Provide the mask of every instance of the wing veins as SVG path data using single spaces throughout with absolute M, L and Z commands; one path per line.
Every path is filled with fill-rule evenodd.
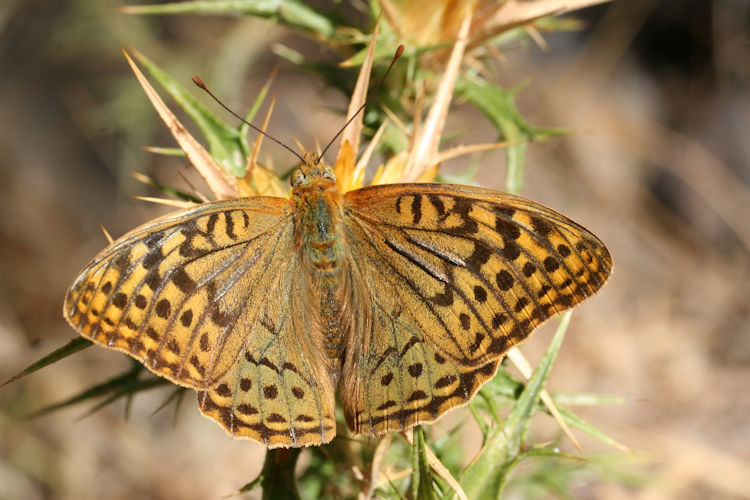
M 442 318 L 435 310 L 428 300 L 408 277 L 401 273 L 392 265 L 381 257 L 377 247 L 369 233 L 358 219 L 352 219 L 356 220 L 362 231 L 367 236 L 366 240 L 374 250 L 374 254 L 378 256 L 378 259 L 389 267 L 393 273 L 409 286 L 415 294 L 423 299 L 423 302 L 433 316 L 442 327 L 459 351 L 463 353 L 462 347 L 455 338 L 455 337 Z M 386 245 L 390 247 L 389 241 L 382 232 L 380 232 Z M 401 255 L 405 258 L 411 262 L 409 255 Z M 437 280 L 449 284 L 445 282 L 433 276 Z
M 279 320 L 271 339 L 264 348 L 257 352 L 259 361 L 260 360 L 268 357 L 269 350 L 274 347 L 281 350 L 281 333 L 286 326 L 290 318 L 289 314 L 284 314 Z M 280 383 L 285 384 L 285 373 L 289 371 L 295 373 L 307 384 L 311 387 L 316 387 L 310 372 L 309 367 L 306 363 L 303 367 L 305 374 L 283 367 L 282 365 L 280 369 L 274 370 L 267 366 L 265 367 L 275 372 L 278 375 Z M 293 409 L 298 405 L 289 396 L 287 391 L 280 391 L 284 394 L 286 406 L 289 410 L 288 415 L 290 426 L 290 435 L 296 444 L 298 441 L 294 428 Z M 325 440 L 325 434 L 323 408 L 314 390 L 312 396 L 320 425 L 321 439 Z M 263 386 L 262 379 L 260 377 L 260 383 L 256 384 L 256 390 L 258 401 L 262 401 L 261 391 Z M 266 415 L 261 404 L 258 409 L 260 421 L 264 422 Z M 250 328 L 251 330 L 260 321 L 259 317 Z M 235 403 L 233 400 L 232 405 L 232 412 L 234 415 Z M 275 283 L 274 291 L 281 281 L 281 279 Z M 255 369 L 260 376 L 260 371 L 257 364 Z M 263 438 L 265 443 L 268 444 L 268 438 Z M 280 278 L 282 278 L 285 273 L 279 273 Z M 267 295 L 271 296 L 272 292 Z
M 470 272 L 476 277 L 493 293 L 507 313 L 509 318 L 513 321 L 516 326 L 521 325 L 516 319 L 505 299 L 500 292 L 496 291 L 494 286 L 481 273 L 472 271 L 465 266 L 461 266 L 465 269 Z M 479 321 L 483 329 L 490 337 L 495 338 L 495 334 L 487 324 L 472 303 L 458 286 L 454 285 L 452 287 L 464 301 L 474 315 Z M 442 253 L 433 251 L 432 247 L 428 245 L 422 245 L 420 241 L 407 236 L 407 240 L 448 263 L 452 263 L 452 260 L 445 260 Z M 510 267 L 516 275 L 517 279 L 519 277 L 518 273 L 512 263 Z M 475 240 L 469 236 L 464 239 L 474 242 L 478 242 L 480 240 Z M 505 332 L 506 339 L 511 337 Z M 510 264 L 506 259 L 502 259 L 508 264 Z M 501 325 L 504 331 L 506 328 Z M 517 295 L 513 294 L 518 299 Z
M 196 285 L 196 292 L 190 295 L 185 295 L 179 304 L 179 306 L 174 308 L 174 312 L 171 316 L 162 339 L 161 339 L 156 352 L 160 353 L 166 342 L 166 338 L 172 332 L 179 313 L 187 302 L 202 288 L 212 280 L 207 280 L 202 283 Z M 180 374 L 187 360 L 187 355 L 191 350 L 198 336 L 200 327 L 204 324 L 205 318 L 209 315 L 210 306 L 205 308 L 194 325 L 191 329 L 191 335 L 185 347 L 186 353 L 181 362 L 178 371 Z M 248 241 L 246 247 L 234 257 L 226 267 L 224 267 L 221 271 L 225 270 L 244 257 L 248 250 L 250 242 Z M 261 254 L 259 250 L 248 262 L 242 273 L 243 274 L 249 269 L 254 266 Z M 224 294 L 219 295 L 218 292 L 213 304 L 219 301 L 228 290 L 228 288 L 224 290 Z M 232 283 L 236 282 L 237 277 Z M 213 356 L 209 359 L 213 360 Z
M 164 275 L 161 283 L 153 295 L 145 314 L 144 319 L 140 326 L 136 336 L 134 342 L 141 338 L 148 322 L 147 320 L 151 315 L 156 303 L 156 299 L 165 286 L 169 283 L 169 278 L 177 268 L 172 266 Z M 188 353 L 197 335 L 197 330 L 209 312 L 210 307 L 206 307 L 199 318 L 193 331 L 195 331 L 187 345 Z M 233 255 L 226 265 L 222 266 L 221 270 L 212 275 L 215 276 L 222 271 L 242 258 L 249 248 L 249 243 L 244 249 Z M 160 339 L 154 354 L 160 353 L 166 342 L 169 330 L 169 323 L 167 329 Z M 170 318 L 170 322 L 176 319 L 179 310 L 176 307 Z M 181 373 L 183 367 L 186 360 L 184 358 L 177 373 Z M 145 285 L 146 277 L 139 284 L 139 290 Z M 202 288 L 205 283 L 196 284 L 196 288 Z M 177 250 L 177 247 L 168 253 L 165 257 Z M 187 300 L 183 300 L 182 305 Z
M 248 245 L 260 237 L 265 235 L 272 231 L 268 230 L 258 234 L 252 238 L 221 247 L 209 250 L 200 255 L 187 260 L 181 264 L 182 268 L 200 259 L 212 254 L 233 248 L 240 245 Z M 176 268 L 172 268 L 165 274 L 156 290 L 154 290 L 148 305 L 146 317 L 150 315 L 157 298 L 163 289 L 167 284 L 171 275 Z M 129 299 L 118 321 L 118 326 L 122 319 L 129 311 L 137 293 L 144 285 L 147 278 L 145 276 L 134 288 L 134 293 Z M 206 280 L 202 283 L 196 283 L 196 289 L 200 289 L 204 286 L 206 281 L 209 281 L 222 271 L 230 266 L 244 254 L 245 250 L 234 259 L 230 261 L 223 267 L 211 274 L 210 280 Z M 171 231 L 159 240 L 159 249 L 164 242 L 182 230 L 181 224 L 176 224 L 170 227 Z M 129 276 L 148 254 L 147 252 L 132 263 L 127 273 L 122 273 L 122 276 Z M 144 323 L 142 323 L 135 337 L 134 343 L 142 337 Z M 166 258 L 180 247 L 176 247 L 162 257 Z M 195 219 L 187 219 L 194 223 Z M 114 295 L 114 293 L 110 295 L 110 300 Z M 159 351 L 161 348 L 161 343 L 160 341 Z M 180 305 L 185 305 L 183 301 Z M 130 238 L 126 241 L 130 242 Z M 184 366 L 184 362 L 180 367 Z
M 224 347 L 229 336 L 229 332 L 234 329 L 236 323 L 239 318 L 240 314 L 232 314 L 229 324 L 225 327 L 219 342 L 215 343 L 210 355 L 209 362 L 210 369 L 213 369 L 213 364 L 218 355 Z M 277 238 L 274 244 L 273 250 L 267 254 L 271 260 L 275 254 L 282 238 Z M 271 266 L 266 266 L 263 270 L 261 275 L 255 280 L 255 284 L 261 281 L 265 276 Z M 200 322 L 201 325 L 209 313 L 211 305 L 205 308 L 201 315 Z M 245 294 L 244 298 L 241 305 L 238 309 L 242 309 L 246 306 L 251 294 Z M 190 341 L 190 347 L 194 343 L 198 333 L 198 325 L 196 325 L 195 332 Z M 243 272 L 247 272 L 252 266 L 248 266 Z M 242 351 L 239 352 L 238 357 L 242 355 Z M 253 265 L 258 260 L 254 259 Z M 223 293 L 227 294 L 228 289 Z M 257 321 L 256 317 L 253 326 Z M 250 331 L 252 333 L 252 326 Z
M 579 259 L 590 275 L 597 280 L 597 289 L 602 285 L 597 274 L 593 272 L 589 265 L 579 252 L 575 245 L 571 244 L 568 234 L 583 241 L 586 242 L 591 252 L 596 258 L 603 269 L 603 261 L 597 253 L 592 251 L 586 235 L 591 233 L 581 226 L 554 211 L 548 209 L 543 211 L 534 212 L 530 210 L 526 209 L 524 211 L 550 219 L 555 222 L 554 229 Z M 512 220 L 552 254 L 560 258 L 557 259 L 564 268 L 568 275 L 575 278 L 568 265 L 567 265 L 557 249 L 553 247 L 550 241 L 526 225 L 504 214 L 500 214 L 503 218 Z M 549 284 L 554 284 L 543 265 L 537 265 L 538 269 L 545 275 Z M 553 301 L 550 301 L 558 314 L 568 309 L 558 310 Z M 568 284 L 567 288 L 572 296 L 577 296 Z M 541 264 L 535 257 L 527 253 L 537 264 Z M 581 282 L 587 284 L 593 293 L 596 290 L 592 288 L 585 282 Z
M 409 230 L 441 235 L 444 234 L 476 243 L 480 242 L 487 243 L 489 247 L 495 250 L 495 254 L 514 272 L 516 278 L 534 303 L 538 306 L 541 304 L 528 287 L 514 264 L 500 254 L 501 249 L 489 241 L 476 239 L 445 229 L 417 228 L 410 226 L 401 226 L 385 223 L 384 224 L 406 235 L 406 239 L 445 261 L 464 268 L 470 271 L 462 260 L 455 259 L 440 252 L 425 243 L 413 238 L 406 230 Z M 506 302 L 494 288 L 481 274 L 472 272 L 475 276 L 479 276 L 482 282 L 492 290 L 495 297 L 499 299 L 513 321 L 518 325 L 518 323 Z M 539 264 L 538 259 L 525 249 L 519 245 L 519 249 L 532 261 Z M 495 228 L 476 219 L 471 219 L 479 224 L 489 229 L 491 232 L 496 233 Z M 546 277 L 548 283 L 552 283 L 547 273 L 541 265 L 536 265 Z M 524 312 L 529 320 L 533 321 L 529 314 L 524 307 Z M 522 228 L 526 227 L 517 221 L 512 220 Z M 538 235 L 529 230 L 530 234 Z M 484 325 L 486 331 L 491 331 Z M 519 298 L 514 292 L 515 299 Z M 462 297 L 466 300 L 466 296 Z
M 386 311 L 386 316 L 391 319 L 390 326 L 390 334 L 393 340 L 391 346 L 398 345 L 398 341 L 396 323 L 395 318 L 388 313 L 379 303 L 378 306 L 381 310 Z M 403 396 L 404 392 L 404 388 L 403 373 L 396 370 L 392 370 L 397 373 L 396 382 L 398 386 L 398 393 Z M 370 411 L 368 411 L 371 428 L 373 428 L 372 419 L 373 409 L 371 404 L 370 406 Z M 386 408 L 386 420 L 388 421 L 387 415 L 390 408 Z M 393 356 L 389 352 L 388 357 Z M 379 363 L 378 366 L 383 363 Z
M 200 256 L 194 258 L 184 264 L 183 267 L 192 262 L 207 255 L 242 245 L 246 246 L 239 254 L 235 254 L 234 258 L 226 263 L 196 284 L 196 291 L 201 289 L 211 282 L 222 272 L 230 267 L 243 257 L 252 243 L 263 236 L 266 236 L 274 230 L 280 232 L 278 225 L 272 230 L 264 231 L 249 239 L 227 245 L 224 247 L 207 252 Z M 212 309 L 212 305 L 218 302 L 231 288 L 231 286 L 224 286 L 220 295 L 217 291 L 217 295 L 212 302 L 205 307 L 192 329 L 192 334 L 186 346 L 187 352 L 191 350 L 193 345 L 198 337 L 199 330 L 205 321 Z M 233 328 L 239 315 L 233 315 L 232 322 L 225 328 L 221 338 L 221 347 L 225 345 L 228 331 Z M 243 270 L 241 275 L 244 275 L 260 258 L 263 253 L 258 250 L 254 259 L 251 259 L 249 264 Z M 213 363 L 217 352 L 216 342 L 210 354 L 209 363 Z M 178 370 L 178 374 L 182 372 L 188 360 L 186 355 L 181 362 Z M 274 250 L 268 253 L 269 259 L 273 256 L 279 243 L 280 238 L 277 238 L 274 246 Z M 267 266 L 262 275 L 254 282 L 256 283 L 264 276 L 269 266 Z M 249 299 L 249 293 L 242 305 L 244 307 Z M 236 279 L 231 283 L 233 285 L 240 276 L 236 276 Z M 185 299 L 181 304 L 182 306 L 189 299 Z M 176 318 L 177 310 L 174 317 L 172 318 Z
M 559 252 L 551 246 L 548 240 L 540 235 L 531 228 L 517 220 L 500 212 L 496 212 L 483 207 L 485 209 L 502 218 L 515 224 L 518 228 L 523 230 L 528 233 L 530 237 L 553 254 L 560 257 Z M 522 277 L 520 272 L 515 265 L 503 257 L 502 257 L 507 266 L 514 272 L 516 280 L 520 282 L 527 295 L 537 307 L 543 306 L 538 296 L 527 286 L 526 279 Z M 536 264 L 537 271 L 544 276 L 547 285 L 554 287 L 554 283 L 544 266 L 535 255 L 520 245 L 517 246 L 528 259 Z M 569 243 L 569 242 L 562 233 L 561 228 L 575 234 L 569 227 L 569 223 L 554 225 L 555 230 Z M 568 275 L 573 276 L 563 258 L 561 258 L 557 259 L 564 267 Z M 558 315 L 567 309 L 559 310 L 553 300 L 548 300 Z M 524 306 L 523 310 L 527 318 L 532 324 L 536 324 Z M 492 231 L 496 231 L 493 227 L 477 219 L 477 222 Z M 567 289 L 572 293 L 569 284 Z M 519 298 L 514 292 L 514 297 Z M 549 292 L 544 294 L 545 298 Z M 555 222 L 560 222 L 556 218 Z
M 547 250 L 550 254 L 555 256 L 557 261 L 565 270 L 568 276 L 575 278 L 569 267 L 558 251 L 547 238 L 543 237 L 531 228 L 519 222 L 516 222 L 519 227 L 525 231 L 539 244 Z M 553 230 L 563 238 L 569 246 L 576 247 L 569 242 L 562 229 L 576 236 L 576 232 L 569 228 L 570 224 L 566 222 L 555 225 Z M 548 284 L 555 288 L 554 283 L 547 272 L 545 266 L 535 258 L 532 259 L 538 264 L 537 269 L 542 272 L 547 280 Z M 565 286 L 572 297 L 577 296 L 571 287 L 572 279 L 570 284 Z M 553 307 L 558 314 L 568 309 L 567 307 L 562 311 L 558 310 L 554 300 L 549 300 Z M 537 305 L 541 304 L 532 293 L 528 294 Z M 586 266 L 585 260 L 581 259 L 581 262 Z M 549 216 L 546 212 L 543 216 Z M 527 253 L 527 256 L 531 255 Z M 592 274 L 589 269 L 589 273 Z
M 116 290 L 120 290 L 123 283 L 132 274 L 135 269 L 145 258 L 149 254 L 146 252 L 130 264 L 127 270 L 118 274 L 117 278 L 117 282 L 112 291 L 109 295 L 102 309 L 101 315 L 107 310 L 116 294 Z M 130 296 L 118 320 L 117 326 L 130 308 L 130 304 L 135 300 L 135 293 Z M 100 319 L 95 325 L 90 335 L 94 339 L 99 332 L 102 320 Z M 107 271 L 114 260 L 110 258 L 107 261 L 106 267 L 100 279 L 99 284 L 100 285 Z M 175 231 L 173 230 L 162 237 L 159 241 L 161 243 L 173 235 Z M 145 280 L 145 277 L 139 284 L 139 290 Z M 123 245 L 117 245 L 117 250 L 124 248 Z M 87 314 L 93 304 L 91 300 Z M 107 255 L 112 256 L 115 252 L 113 247 L 113 252 Z M 100 286 L 95 289 L 98 290 Z

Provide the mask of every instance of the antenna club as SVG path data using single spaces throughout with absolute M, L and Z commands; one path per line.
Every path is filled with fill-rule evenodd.
M 400 57 L 403 53 L 404 49 L 405 48 L 403 44 L 400 44 L 397 49 L 397 50 L 395 54 L 395 58 L 396 58 Z
M 201 79 L 197 76 L 193 76 L 192 79 L 195 85 L 205 90 L 207 90 L 205 85 Z

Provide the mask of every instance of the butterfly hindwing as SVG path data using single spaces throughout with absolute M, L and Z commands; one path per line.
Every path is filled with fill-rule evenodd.
M 375 294 L 369 295 L 368 315 L 371 319 L 366 330 L 360 332 L 360 337 L 348 353 L 344 367 L 341 395 L 348 426 L 355 433 L 378 435 L 393 431 L 400 431 L 422 422 L 432 422 L 447 410 L 466 404 L 484 382 L 495 374 L 499 360 L 491 361 L 481 366 L 462 366 L 440 354 L 429 337 L 422 329 L 418 320 L 408 308 L 410 299 L 404 289 L 398 290 L 399 283 L 379 271 L 363 277 L 361 284 Z
M 360 352 L 350 353 L 343 371 L 351 386 L 342 391 L 347 416 L 359 431 L 376 434 L 434 420 L 447 409 L 466 403 L 482 383 L 493 375 L 500 357 L 548 318 L 579 303 L 603 285 L 611 271 L 612 261 L 604 245 L 590 232 L 556 212 L 529 200 L 481 188 L 438 184 L 404 184 L 365 188 L 345 194 L 347 240 L 362 277 L 371 305 L 360 306 L 373 317 L 364 341 L 357 344 Z M 401 380 L 401 387 L 390 384 Z
M 239 325 L 233 334 L 248 339 L 235 368 L 210 390 L 198 393 L 198 403 L 203 414 L 219 422 L 231 436 L 254 439 L 271 448 L 318 445 L 329 442 L 335 436 L 334 404 L 334 387 L 326 369 L 326 361 L 311 342 L 308 314 L 311 309 L 305 305 L 306 284 L 296 256 L 291 253 L 270 263 L 272 272 L 278 275 L 276 285 L 263 290 L 266 299 L 258 320 L 253 325 Z

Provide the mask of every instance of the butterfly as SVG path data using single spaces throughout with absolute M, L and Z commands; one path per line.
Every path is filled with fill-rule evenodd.
M 461 185 L 412 183 L 370 186 L 341 194 L 333 171 L 310 152 L 291 178 L 292 198 L 258 196 L 206 203 L 153 220 L 120 238 L 94 258 L 79 275 L 65 297 L 64 314 L 71 326 L 93 342 L 124 352 L 161 377 L 197 391 L 200 411 L 226 429 L 233 437 L 255 439 L 270 448 L 321 445 L 336 436 L 335 403 L 338 388 L 347 425 L 353 433 L 375 436 L 433 421 L 452 408 L 467 404 L 483 383 L 492 378 L 504 353 L 552 316 L 573 307 L 597 291 L 609 277 L 613 262 L 605 245 L 589 231 L 564 216 L 533 201 L 489 189 Z

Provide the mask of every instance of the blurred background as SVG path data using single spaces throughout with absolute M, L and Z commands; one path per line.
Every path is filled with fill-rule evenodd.
M 576 312 L 548 386 L 555 391 L 609 393 L 625 397 L 627 404 L 583 410 L 582 416 L 634 450 L 628 457 L 582 437 L 586 454 L 606 456 L 600 466 L 610 468 L 607 481 L 580 476 L 575 498 L 750 498 L 750 127 L 750 3 L 744 0 L 646 0 L 598 5 L 569 15 L 585 22 L 583 31 L 545 35 L 542 44 L 507 47 L 497 69 L 497 82 L 508 88 L 527 82 L 517 101 L 525 117 L 534 125 L 567 127 L 575 133 L 529 146 L 523 194 L 557 209 L 595 232 L 610 247 L 616 270 L 609 284 Z M 141 172 L 178 184 L 188 167 L 185 159 L 157 157 L 140 149 L 148 145 L 175 145 L 126 65 L 119 47 L 134 46 L 183 83 L 197 73 L 234 109 L 245 110 L 275 65 L 281 69 L 271 91 L 279 98 L 269 131 L 290 143 L 295 136 L 308 148 L 336 133 L 347 98 L 281 60 L 275 51 L 282 42 L 314 59 L 330 59 L 334 55 L 274 22 L 242 17 L 143 17 L 121 14 L 112 0 L 4 0 L 0 6 L 0 378 L 4 380 L 74 337 L 60 314 L 65 291 L 81 268 L 106 244 L 99 222 L 115 237 L 167 210 L 131 198 L 159 193 L 133 180 L 130 172 Z M 122 401 L 86 417 L 89 403 L 27 421 L 22 415 L 70 396 L 129 367 L 127 358 L 117 353 L 93 347 L 0 390 L 0 499 L 218 498 L 236 490 L 261 470 L 263 447 L 229 439 L 219 427 L 200 417 L 190 394 L 177 414 L 172 409 L 152 415 L 168 393 L 164 388 L 135 397 L 127 419 Z M 448 121 L 448 133 L 461 133 L 461 142 L 493 141 L 496 133 L 476 110 L 455 102 Z M 480 157 L 477 181 L 488 187 L 503 188 L 505 155 L 496 151 Z M 524 345 L 523 352 L 533 361 L 540 359 L 553 327 L 547 326 Z M 284 151 L 267 145 L 264 150 L 284 171 L 295 162 Z M 445 172 L 465 172 L 468 159 L 447 164 Z

